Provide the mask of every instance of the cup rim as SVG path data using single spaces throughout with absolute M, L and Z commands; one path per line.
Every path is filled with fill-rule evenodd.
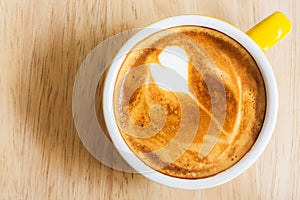
M 181 15 L 160 20 L 144 28 L 133 36 L 124 44 L 115 57 L 110 67 L 106 76 L 103 95 L 103 109 L 105 122 L 110 136 L 116 148 L 125 161 L 138 172 L 147 178 L 155 182 L 171 187 L 185 189 L 203 189 L 218 186 L 231 180 L 247 170 L 259 157 L 267 145 L 272 135 L 276 123 L 278 108 L 278 94 L 276 80 L 271 65 L 263 52 L 255 42 L 245 33 L 227 22 L 212 17 L 197 15 Z M 115 82 L 120 68 L 126 56 L 126 52 L 130 51 L 138 42 L 158 31 L 173 27 L 185 25 L 201 26 L 214 29 L 225 34 L 238 42 L 249 52 L 256 62 L 262 75 L 264 81 L 266 92 L 266 109 L 264 122 L 258 137 L 250 150 L 235 164 L 231 167 L 215 175 L 206 178 L 196 179 L 187 179 L 172 177 L 161 173 L 151 168 L 141 161 L 129 148 L 123 139 L 119 131 L 114 114 L 113 101 L 113 97 Z

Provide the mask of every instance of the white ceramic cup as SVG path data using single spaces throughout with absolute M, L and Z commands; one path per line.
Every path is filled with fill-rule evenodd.
M 136 34 L 123 45 L 109 69 L 105 83 L 103 97 L 103 108 L 105 120 L 110 136 L 115 146 L 123 158 L 138 172 L 151 180 L 164 185 L 177 188 L 190 189 L 200 189 L 213 187 L 227 182 L 236 177 L 248 169 L 260 156 L 271 138 L 276 122 L 278 107 L 278 93 L 275 78 L 271 66 L 262 49 L 264 49 L 251 39 L 247 34 L 233 26 L 221 20 L 209 17 L 196 15 L 185 15 L 183 16 L 177 16 L 161 20 L 150 25 Z M 141 161 L 128 147 L 122 137 L 119 131 L 114 114 L 113 96 L 115 83 L 117 78 L 118 72 L 126 56 L 126 52 L 129 52 L 136 44 L 157 31 L 173 27 L 185 25 L 201 26 L 217 30 L 229 36 L 241 44 L 252 56 L 256 62 L 260 70 L 264 80 L 267 100 L 265 117 L 263 125 L 259 135 L 255 143 L 249 152 L 239 161 L 233 166 L 226 170 L 208 178 L 194 179 L 185 179 L 168 176 L 152 169 Z

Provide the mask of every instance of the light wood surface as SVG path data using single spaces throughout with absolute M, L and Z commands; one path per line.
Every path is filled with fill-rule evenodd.
M 300 0 L 266 0 L 262 1 L 252 0 L 232 0 L 191 1 L 181 0 L 151 1 L 129 0 L 104 1 L 92 0 L 81 1 L 73 0 L 0 0 L 0 166 L 0 199 L 300 199 L 300 56 Z M 81 63 L 87 55 L 98 43 L 111 36 L 125 30 L 142 27 L 157 20 L 180 14 L 203 14 L 223 19 L 245 31 L 253 25 L 276 10 L 283 11 L 290 19 L 294 27 L 293 32 L 285 39 L 266 53 L 273 66 L 279 89 L 279 114 L 276 129 L 270 142 L 260 159 L 246 172 L 230 182 L 214 188 L 204 190 L 188 191 L 169 188 L 152 182 L 137 174 L 128 174 L 113 170 L 101 164 L 89 154 L 82 144 L 77 134 L 72 117 L 72 89 L 77 71 Z

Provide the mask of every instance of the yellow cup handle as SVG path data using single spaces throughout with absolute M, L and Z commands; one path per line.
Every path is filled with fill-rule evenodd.
M 260 22 L 250 29 L 247 33 L 248 36 L 254 40 L 257 44 L 264 52 L 266 51 L 281 40 L 292 30 L 292 26 L 289 20 L 283 13 L 279 12 L 276 12 L 271 15 Z

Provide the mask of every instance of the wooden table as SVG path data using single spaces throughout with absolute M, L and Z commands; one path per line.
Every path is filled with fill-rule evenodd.
M 106 1 L 92 0 L 81 1 L 73 0 L 0 0 L 0 142 L 0 199 L 300 199 L 300 70 L 300 0 L 267 0 L 263 1 L 251 0 L 232 0 L 190 1 L 179 0 L 153 1 L 127 0 Z M 72 117 L 72 90 L 77 70 L 86 56 L 98 43 L 111 36 L 125 30 L 142 27 L 154 21 L 179 14 L 201 14 L 220 18 L 246 31 L 253 25 L 276 10 L 283 11 L 290 19 L 294 27 L 293 32 L 275 47 L 266 53 L 273 66 L 279 89 L 279 114 L 276 129 L 270 143 L 259 160 L 246 172 L 229 183 L 211 189 L 191 191 L 169 188 L 150 181 L 138 174 L 128 174 L 113 170 L 103 165 L 91 156 L 82 144 L 77 134 Z

